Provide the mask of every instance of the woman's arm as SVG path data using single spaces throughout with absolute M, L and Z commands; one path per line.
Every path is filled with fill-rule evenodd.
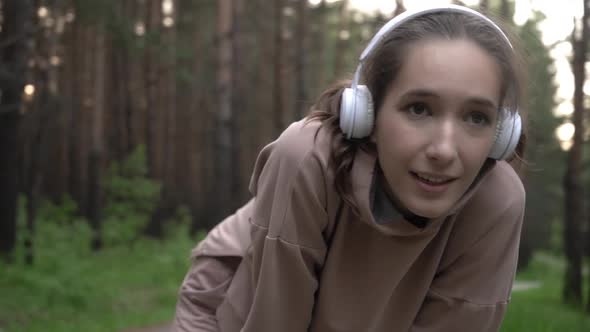
M 218 325 L 216 314 L 216 310 L 224 298 L 225 294 L 240 261 L 238 257 L 225 256 L 225 257 L 197 256 L 193 260 L 191 268 L 185 277 L 179 292 L 174 323 L 174 332 L 216 332 L 220 331 Z
M 178 293 L 174 327 L 177 332 L 215 332 L 219 330 L 216 314 L 217 309 L 224 299 L 228 288 L 240 262 L 250 244 L 250 225 L 248 220 L 252 213 L 253 199 L 225 219 L 210 231 L 204 239 L 193 250 L 191 256 L 191 267 L 184 279 Z
M 242 332 L 306 331 L 311 321 L 315 293 L 318 286 L 317 272 L 321 270 L 327 248 L 322 234 L 327 224 L 325 165 L 314 149 L 313 135 L 300 133 L 314 128 L 300 130 L 296 127 L 289 130 L 276 142 L 266 147 L 259 156 L 251 183 L 251 190 L 255 197 L 252 220 L 252 244 L 246 257 L 251 266 L 252 299 Z

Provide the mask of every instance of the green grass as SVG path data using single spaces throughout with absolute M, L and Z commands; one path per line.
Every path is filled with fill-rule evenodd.
M 558 266 L 554 266 L 543 263 L 536 256 L 528 268 L 517 276 L 517 280 L 541 281 L 541 288 L 513 292 L 511 302 L 500 332 L 526 332 L 530 331 L 537 332 L 577 332 L 590 331 L 590 314 L 586 313 L 581 309 L 562 304 L 561 296 L 563 281 L 563 269 Z
M 188 255 L 196 240 L 181 235 L 165 242 L 142 240 L 131 246 L 106 249 L 98 254 L 87 253 L 65 258 L 63 264 L 49 257 L 44 261 L 42 256 L 34 267 L 26 267 L 20 264 L 9 266 L 0 264 L 0 332 L 31 331 L 58 332 L 77 331 L 118 331 L 130 327 L 147 326 L 172 320 L 175 306 L 177 290 L 189 265 Z

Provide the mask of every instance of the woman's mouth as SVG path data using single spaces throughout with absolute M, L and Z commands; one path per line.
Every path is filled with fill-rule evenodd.
M 450 183 L 457 179 L 456 177 L 452 177 L 444 175 L 438 175 L 429 173 L 415 172 L 410 171 L 410 173 L 416 180 L 420 188 L 427 192 L 436 193 L 440 193 L 445 191 L 448 187 Z

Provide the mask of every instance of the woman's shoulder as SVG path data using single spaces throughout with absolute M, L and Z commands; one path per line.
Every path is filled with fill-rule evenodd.
M 330 135 L 326 127 L 322 125 L 322 122 L 318 120 L 310 120 L 306 118 L 293 123 L 286 128 L 277 139 L 265 148 L 271 150 L 274 155 L 293 166 L 300 165 L 310 158 L 324 166 L 326 165 L 330 155 Z
M 525 204 L 525 190 L 522 181 L 511 165 L 504 161 L 499 161 L 481 181 L 473 195 L 458 213 L 457 218 L 456 227 L 461 228 L 468 228 L 472 235 L 479 233 L 487 233 L 491 228 L 498 227 L 512 229 L 517 225 L 521 223 Z
M 525 203 L 525 191 L 521 180 L 513 168 L 507 162 L 499 161 L 483 179 L 470 199 L 455 216 L 452 225 L 452 231 L 449 237 L 445 257 L 441 266 L 445 266 L 456 260 L 458 256 L 468 252 L 477 245 L 484 242 L 504 243 L 511 239 L 518 241 L 518 235 L 522 226 Z
M 289 182 L 303 173 L 307 177 L 314 178 L 324 183 L 329 172 L 328 164 L 330 157 L 330 135 L 328 131 L 319 120 L 309 120 L 306 118 L 293 123 L 285 129 L 277 139 L 263 148 L 259 154 L 255 166 L 251 184 L 251 192 L 255 194 L 258 180 L 263 172 L 267 171 L 275 175 L 284 178 L 280 182 L 285 181 Z
M 482 182 L 472 200 L 474 204 L 485 206 L 487 209 L 500 210 L 519 210 L 525 204 L 525 188 L 519 176 L 511 165 L 504 161 L 499 161 L 486 177 L 482 178 Z

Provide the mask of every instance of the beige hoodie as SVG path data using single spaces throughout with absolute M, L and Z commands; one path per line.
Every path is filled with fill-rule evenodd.
M 376 331 L 448 332 L 467 331 L 498 331 L 506 309 L 516 268 L 519 240 L 524 210 L 525 194 L 520 178 L 506 162 L 499 162 L 489 169 L 445 217 L 429 221 L 423 229 L 411 224 L 380 199 L 379 186 L 374 185 L 376 157 L 364 151 L 357 153 L 351 173 L 355 200 L 360 210 L 360 216 L 355 215 L 334 190 L 334 175 L 328 164 L 331 140 L 325 129 L 319 129 L 319 122 L 293 123 L 277 140 L 263 149 L 258 158 L 250 186 L 254 199 L 215 228 L 193 251 L 193 266 L 187 275 L 180 290 L 176 316 L 177 331 L 267 332 L 286 331 L 340 332 Z M 241 257 L 241 262 L 234 275 L 236 263 L 227 263 L 232 257 Z

